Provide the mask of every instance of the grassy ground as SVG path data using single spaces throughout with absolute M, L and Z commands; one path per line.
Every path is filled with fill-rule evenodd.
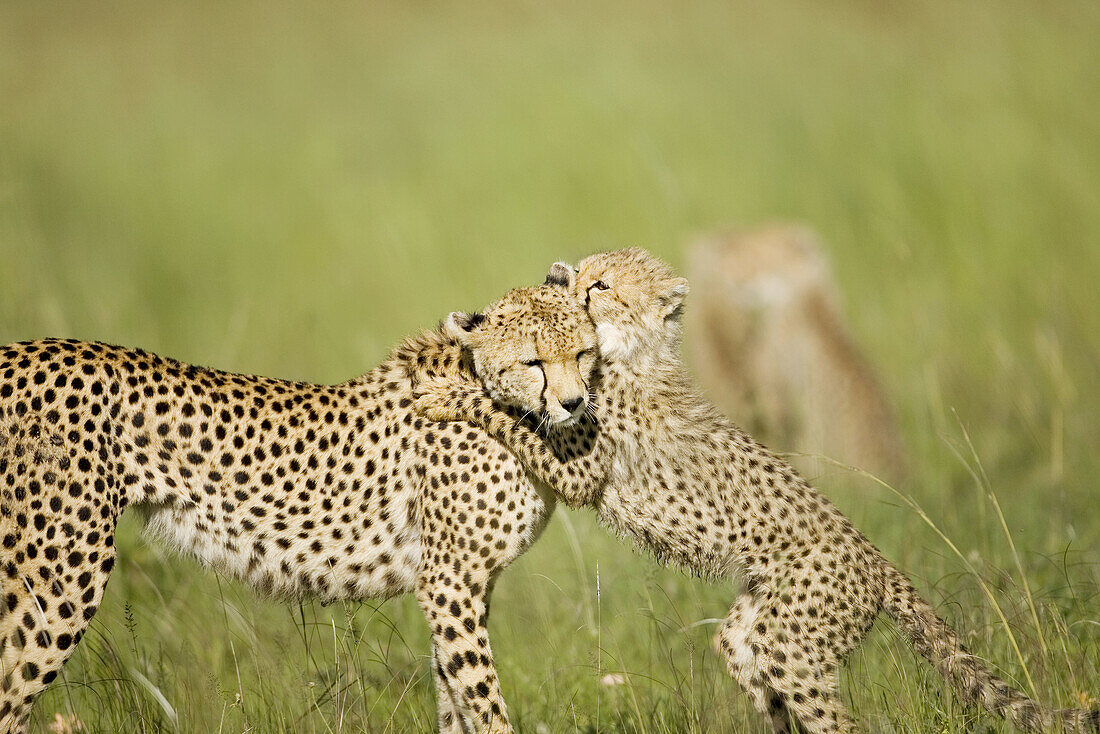
M 130 344 L 222 368 L 322 381 L 340 380 L 370 367 L 401 336 L 455 308 L 480 306 L 513 285 L 539 281 L 548 262 L 637 243 L 679 262 L 678 245 L 688 233 L 722 224 L 793 218 L 813 225 L 830 244 L 852 322 L 896 399 L 918 471 L 903 491 L 923 507 L 929 523 L 891 492 L 837 472 L 821 479 L 832 496 L 1011 680 L 1060 706 L 1100 698 L 1100 420 L 1100 143 L 1100 10 L 1091 2 L 811 2 L 662 4 L 640 3 L 290 5 L 247 3 L 0 4 L 0 342 L 53 334 Z M 90 635 L 36 711 L 33 732 L 73 714 L 96 732 L 430 732 L 434 719 L 426 628 L 410 598 L 363 606 L 277 605 L 146 542 L 132 520 L 122 528 L 120 561 Z M 538 545 L 498 585 L 490 630 L 510 710 L 524 732 L 709 732 L 762 730 L 707 643 L 734 592 L 661 568 L 604 533 L 586 513 L 561 512 Z M 881 731 L 958 732 L 1000 725 L 963 709 L 884 624 L 849 666 L 845 694 L 862 722 Z M 623 673 L 626 685 L 601 685 L 607 673 Z

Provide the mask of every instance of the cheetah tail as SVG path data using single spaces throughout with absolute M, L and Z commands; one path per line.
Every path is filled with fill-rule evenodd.
M 883 606 L 907 637 L 915 650 L 928 660 L 966 702 L 979 704 L 990 712 L 1006 719 L 1019 728 L 1030 732 L 1063 731 L 1100 733 L 1100 710 L 1068 709 L 1051 709 L 1033 700 L 994 675 L 981 659 L 967 651 L 954 631 L 941 619 L 899 570 L 892 568 L 889 583 L 890 592 Z

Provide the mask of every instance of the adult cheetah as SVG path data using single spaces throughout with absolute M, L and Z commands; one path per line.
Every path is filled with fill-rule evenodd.
M 114 533 L 120 514 L 131 505 L 143 509 L 151 534 L 198 557 L 205 564 L 277 596 L 314 595 L 322 600 L 379 598 L 414 591 L 431 628 L 440 728 L 446 732 L 511 732 L 486 631 L 490 594 L 499 573 L 537 539 L 556 504 L 552 492 L 532 482 L 519 462 L 479 428 L 430 422 L 413 413 L 411 373 L 440 376 L 459 369 L 461 347 L 435 330 L 407 340 L 372 371 L 339 385 L 317 385 L 222 372 L 106 344 L 48 339 L 0 348 L 0 734 L 22 732 L 34 699 L 59 673 L 96 611 L 115 560 Z M 575 407 L 583 394 L 573 356 L 546 386 L 547 400 Z M 573 301 L 563 288 L 544 286 L 511 295 L 507 311 L 516 329 L 523 329 L 529 300 Z M 572 339 L 585 332 L 595 348 L 595 333 L 584 314 L 560 327 Z M 555 365 L 553 344 L 539 357 Z
M 665 559 L 713 579 L 741 575 L 747 590 L 736 602 L 715 639 L 732 674 L 778 733 L 788 731 L 793 719 L 810 732 L 856 731 L 838 695 L 837 668 L 866 635 L 881 610 L 892 616 L 918 652 L 952 683 L 958 694 L 1028 730 L 1100 731 L 1100 711 L 1046 709 L 993 675 L 981 660 L 968 652 L 951 629 L 899 571 L 831 504 L 784 462 L 747 436 L 695 392 L 680 363 L 681 317 L 688 284 L 663 263 L 642 250 L 630 249 L 586 258 L 575 275 L 570 267 L 555 265 L 548 278 L 574 290 L 596 325 L 602 361 L 596 401 L 598 422 L 586 421 L 564 432 L 580 432 L 584 447 L 564 463 L 547 447 L 563 441 L 554 430 L 550 444 L 533 427 L 494 406 L 493 399 L 532 414 L 549 423 L 572 424 L 544 411 L 535 389 L 548 373 L 518 352 L 485 348 L 501 336 L 495 321 L 456 313 L 446 322 L 450 333 L 471 351 L 480 383 L 467 376 L 462 382 L 426 380 L 417 405 L 433 418 L 468 419 L 499 437 L 571 505 L 592 504 L 605 524 Z

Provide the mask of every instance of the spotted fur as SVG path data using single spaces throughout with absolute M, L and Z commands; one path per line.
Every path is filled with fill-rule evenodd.
M 505 442 L 570 505 L 592 504 L 605 524 L 659 557 L 704 576 L 721 579 L 739 575 L 747 588 L 731 610 L 715 639 L 733 676 L 777 732 L 788 732 L 793 720 L 810 732 L 855 732 L 837 690 L 838 667 L 866 635 L 881 610 L 891 615 L 916 649 L 948 679 L 962 698 L 979 704 L 1028 731 L 1100 729 L 1100 711 L 1048 710 L 996 677 L 980 659 L 967 651 L 957 636 L 898 569 L 888 562 L 831 502 L 808 485 L 790 466 L 746 435 L 696 393 L 680 364 L 681 314 L 688 283 L 643 250 L 632 249 L 587 257 L 570 283 L 595 324 L 602 354 L 602 381 L 597 391 L 598 423 L 583 427 L 585 450 L 571 452 L 566 462 L 551 448 L 563 440 L 551 433 L 548 442 L 528 425 L 495 408 L 478 383 L 468 377 L 419 397 L 418 407 L 437 418 L 468 418 Z M 480 338 L 486 342 L 499 336 L 488 323 Z M 480 370 L 492 370 L 492 361 L 481 359 Z
M 553 495 L 530 479 L 519 462 L 479 428 L 427 421 L 412 412 L 412 376 L 440 377 L 459 370 L 461 348 L 440 332 L 426 332 L 405 342 L 374 370 L 340 385 L 317 385 L 222 372 L 105 344 L 53 339 L 0 346 L 0 734 L 22 733 L 34 698 L 57 676 L 97 611 L 116 556 L 114 534 L 119 517 L 128 507 L 140 507 L 151 535 L 273 596 L 358 600 L 414 592 L 431 628 L 440 728 L 446 732 L 511 732 L 486 630 L 490 594 L 499 573 L 537 539 L 556 504 Z M 571 337 L 590 323 L 569 324 Z

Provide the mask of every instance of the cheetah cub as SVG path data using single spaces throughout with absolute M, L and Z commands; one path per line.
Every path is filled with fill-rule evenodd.
M 838 695 L 837 668 L 866 635 L 881 610 L 891 615 L 917 651 L 951 682 L 959 695 L 1031 732 L 1052 729 L 1100 731 L 1100 712 L 1044 708 L 990 673 L 899 571 L 829 501 L 814 490 L 785 463 L 757 443 L 696 394 L 680 363 L 681 317 L 688 284 L 664 263 L 641 250 L 630 249 L 587 257 L 576 271 L 558 264 L 548 278 L 573 290 L 595 323 L 602 359 L 596 402 L 598 423 L 576 427 L 550 413 L 533 388 L 545 380 L 542 365 L 488 349 L 499 332 L 478 319 L 456 314 L 448 322 L 449 332 L 473 353 L 476 372 L 493 399 L 473 379 L 447 384 L 437 381 L 422 385 L 418 406 L 434 418 L 463 418 L 482 426 L 507 445 L 569 505 L 591 504 L 603 523 L 664 559 L 713 579 L 741 576 L 746 586 L 714 640 L 727 659 L 729 671 L 777 732 L 788 732 L 793 720 L 810 733 L 856 731 Z M 494 407 L 493 398 L 526 412 L 551 429 L 542 433 Z M 561 433 L 582 432 L 563 462 Z M 527 390 L 521 395 L 508 389 L 518 374 Z M 497 377 L 501 374 L 514 375 L 507 385 Z

